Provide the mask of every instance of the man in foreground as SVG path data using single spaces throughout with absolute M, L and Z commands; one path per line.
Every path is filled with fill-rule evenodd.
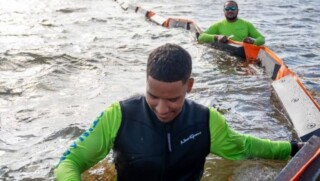
M 112 148 L 117 174 L 117 180 L 137 180 L 141 181 L 160 180 L 200 180 L 203 173 L 206 156 L 210 153 L 232 160 L 241 160 L 255 157 L 260 158 L 285 160 L 298 151 L 298 146 L 287 141 L 272 141 L 238 133 L 230 128 L 222 115 L 211 107 L 206 107 L 186 98 L 186 94 L 192 90 L 194 80 L 191 76 L 192 68 L 192 62 L 190 54 L 178 45 L 166 44 L 155 49 L 149 56 L 147 64 L 146 77 L 147 84 L 145 96 L 136 96 L 113 104 L 109 107 L 95 120 L 90 128 L 77 139 L 63 155 L 55 169 L 55 176 L 57 180 L 81 180 L 81 173 L 88 169 L 104 158 Z
M 212 25 L 198 37 L 198 41 L 204 43 L 213 43 L 211 42 L 227 43 L 229 38 L 236 41 L 242 41 L 251 44 L 258 45 L 262 45 L 265 43 L 265 39 L 263 35 L 253 26 L 253 24 L 245 20 L 238 18 L 238 11 L 239 13 L 238 4 L 234 1 L 227 1 L 224 5 L 224 14 L 226 19 L 220 21 Z

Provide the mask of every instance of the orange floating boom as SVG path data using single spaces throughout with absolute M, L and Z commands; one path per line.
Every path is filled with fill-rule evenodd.
M 277 55 L 266 46 L 257 46 L 250 44 L 230 40 L 227 44 L 212 43 L 211 46 L 223 49 L 241 56 L 251 63 L 261 62 L 261 64 L 267 74 L 273 81 L 272 86 L 290 119 L 298 135 L 302 141 L 306 141 L 313 135 L 320 136 L 320 107 L 317 102 L 307 90 L 295 73 L 291 71 Z M 194 32 L 197 38 L 202 31 L 193 21 L 179 18 L 164 18 L 156 14 L 155 12 L 147 10 L 138 6 L 134 6 L 127 3 L 122 0 L 114 0 L 120 5 L 122 9 L 127 10 L 131 9 L 137 13 L 141 14 L 148 20 L 166 28 L 180 28 Z M 287 89 L 289 86 L 292 90 Z

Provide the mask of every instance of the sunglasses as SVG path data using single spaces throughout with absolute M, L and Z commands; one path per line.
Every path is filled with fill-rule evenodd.
M 236 6 L 232 6 L 230 7 L 225 7 L 225 9 L 223 10 L 228 11 L 236 11 L 237 9 L 237 7 Z

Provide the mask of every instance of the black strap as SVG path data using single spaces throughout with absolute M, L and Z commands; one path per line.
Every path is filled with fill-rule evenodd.
M 298 142 L 293 140 L 292 142 L 291 140 L 291 154 L 290 154 L 292 157 L 299 151 Z

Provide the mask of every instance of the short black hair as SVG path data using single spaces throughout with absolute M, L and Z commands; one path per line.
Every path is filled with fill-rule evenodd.
M 147 64 L 147 77 L 150 76 L 155 79 L 160 81 L 169 82 L 182 81 L 184 85 L 191 76 L 192 68 L 192 60 L 190 54 L 184 49 L 178 45 L 174 44 L 167 43 L 167 44 L 161 46 L 152 51 L 149 56 Z
M 238 9 L 238 3 L 236 1 L 232 0 L 229 0 L 224 3 L 224 8 L 226 4 L 230 2 L 234 3 Z

